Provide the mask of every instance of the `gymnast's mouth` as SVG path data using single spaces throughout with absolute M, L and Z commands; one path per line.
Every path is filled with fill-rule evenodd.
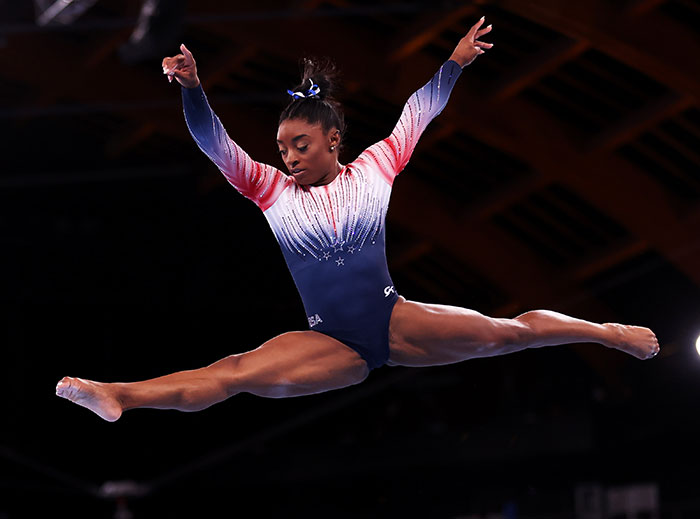
M 292 175 L 296 175 L 306 170 L 304 169 L 296 168 L 291 171 Z

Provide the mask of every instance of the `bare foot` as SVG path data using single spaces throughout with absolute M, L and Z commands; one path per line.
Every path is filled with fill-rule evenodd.
M 612 323 L 603 324 L 612 331 L 614 339 L 610 342 L 609 346 L 634 356 L 639 359 L 644 360 L 652 358 L 658 354 L 660 347 L 657 339 L 655 335 L 650 329 L 643 327 L 631 326 Z
M 117 420 L 121 416 L 122 408 L 117 399 L 109 393 L 105 384 L 71 377 L 65 377 L 56 385 L 56 394 L 60 397 L 65 398 L 79 405 L 87 408 L 94 412 L 105 420 L 112 422 Z

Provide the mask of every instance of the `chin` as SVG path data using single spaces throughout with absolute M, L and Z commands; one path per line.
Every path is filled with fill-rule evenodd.
M 313 184 L 318 181 L 318 179 L 314 179 L 313 176 L 307 175 L 305 171 L 301 175 L 297 176 L 293 176 L 294 179 L 298 184 L 303 185 L 309 185 Z

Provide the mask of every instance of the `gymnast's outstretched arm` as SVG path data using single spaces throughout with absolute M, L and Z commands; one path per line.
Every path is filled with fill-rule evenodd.
M 483 48 L 491 48 L 493 44 L 479 41 L 479 37 L 491 31 L 491 25 L 479 30 L 484 21 L 483 16 L 460 41 L 448 60 L 444 62 L 431 79 L 422 87 L 413 93 L 405 103 L 398 121 L 389 137 L 371 146 L 361 154 L 358 160 L 370 161 L 379 168 L 388 184 L 392 184 L 395 178 L 406 166 L 421 136 L 428 125 L 445 108 L 452 90 L 464 67 L 472 63 L 477 56 L 484 53 Z
M 290 181 L 287 176 L 276 168 L 253 160 L 227 133 L 221 122 L 211 108 L 203 89 L 197 73 L 196 63 L 191 53 L 183 43 L 180 48 L 183 53 L 176 56 L 164 58 L 162 65 L 163 71 L 170 79 L 174 78 L 182 87 L 182 96 L 185 119 L 190 132 L 197 145 L 217 166 L 229 182 L 242 194 L 254 202 L 263 210 L 271 206 Z

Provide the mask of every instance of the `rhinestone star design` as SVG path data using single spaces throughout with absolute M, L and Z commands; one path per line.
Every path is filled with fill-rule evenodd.
M 343 251 L 342 245 L 343 247 L 344 243 L 345 242 L 338 242 L 332 245 L 334 253 L 335 252 Z
M 330 253 L 328 252 L 324 252 L 323 255 L 323 259 L 327 261 L 330 259 Z
M 344 259 L 341 257 L 340 257 L 336 260 L 337 266 L 345 265 L 344 264 Z
M 347 251 L 352 254 L 354 254 L 355 249 L 354 246 L 350 246 Z

